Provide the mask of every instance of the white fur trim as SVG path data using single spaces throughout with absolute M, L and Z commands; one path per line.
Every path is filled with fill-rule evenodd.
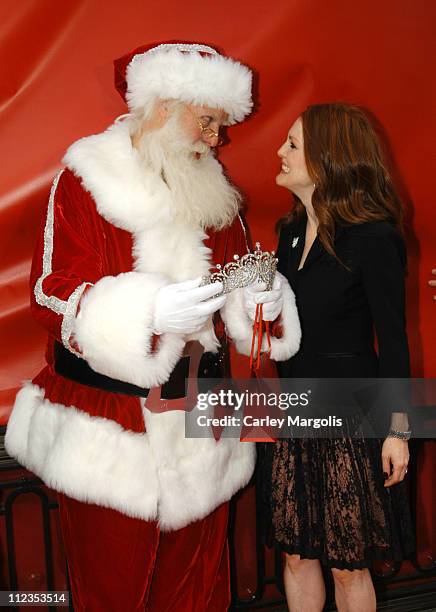
M 281 321 L 283 333 L 282 338 L 271 337 L 271 347 L 270 358 L 276 361 L 283 361 L 288 359 L 298 352 L 301 339 L 301 330 L 295 300 L 295 296 L 286 278 L 278 272 L 276 274 L 281 278 L 284 297 L 284 303 L 281 313 Z M 226 303 L 220 311 L 228 334 L 233 341 L 238 352 L 245 355 L 250 355 L 252 338 L 253 324 L 245 311 L 243 295 L 243 289 L 237 289 L 228 296 Z M 265 333 L 262 340 L 262 351 L 266 352 L 268 347 Z
M 152 451 L 159 467 L 158 472 L 160 486 L 159 499 L 159 523 L 164 530 L 177 529 L 189 523 L 194 515 L 198 519 L 206 516 L 222 503 L 230 499 L 237 491 L 248 483 L 253 473 L 255 465 L 255 443 L 241 442 L 237 439 L 222 438 L 218 442 L 211 438 L 185 438 L 185 413 L 181 411 L 171 411 L 159 414 L 151 412 L 144 408 L 144 417 Z
M 84 186 L 93 196 L 99 213 L 109 222 L 122 229 L 134 233 L 149 227 L 172 222 L 174 206 L 170 192 L 162 178 L 151 171 L 147 173 L 138 161 L 136 151 L 132 145 L 128 122 L 120 122 L 112 125 L 104 132 L 79 139 L 69 147 L 63 161 L 75 174 L 81 178 Z
M 281 323 L 283 334 L 281 338 L 271 338 L 271 347 L 270 358 L 276 361 L 285 361 L 297 353 L 299 349 L 301 340 L 301 329 L 295 300 L 295 296 L 286 278 L 278 272 L 277 273 L 282 280 L 284 303 L 281 313 Z
M 190 227 L 181 223 L 173 222 L 172 223 L 151 228 L 136 233 L 134 237 L 134 246 L 133 253 L 135 260 L 134 269 L 141 272 L 148 272 L 162 275 L 174 282 L 180 282 L 208 274 L 211 265 L 210 260 L 211 250 L 204 246 L 203 240 L 207 238 L 206 234 L 201 230 Z
M 154 300 L 157 293 L 168 281 L 158 275 L 130 272 L 113 277 L 104 277 L 83 296 L 79 314 L 75 321 L 73 333 L 84 358 L 95 371 L 142 387 L 154 387 L 166 382 L 182 354 L 185 342 L 184 337 L 177 334 L 164 334 L 160 336 L 158 348 L 154 353 L 150 352 L 153 333 Z
M 43 389 L 27 383 L 18 394 L 7 428 L 5 443 L 7 452 L 24 466 L 39 476 L 47 485 L 76 499 L 115 509 L 129 516 L 150 520 L 158 519 L 162 530 L 178 529 L 207 515 L 249 482 L 255 466 L 255 444 L 226 439 L 216 442 L 212 439 L 186 439 L 184 435 L 184 412 L 178 411 L 156 414 L 143 409 L 148 433 L 141 434 L 127 431 L 111 420 L 87 415 L 73 407 L 68 408 L 44 399 Z
M 22 465 L 36 474 L 50 487 L 81 501 L 112 508 L 131 516 L 151 520 L 157 518 L 158 488 L 156 467 L 152 457 L 147 435 L 125 431 L 114 421 L 90 416 L 72 407 L 68 408 L 44 399 L 44 391 L 35 385 L 27 384 L 18 393 L 12 413 L 9 420 L 4 444 L 9 455 L 16 458 Z
M 171 99 L 180 100 L 197 105 L 204 105 L 225 110 L 229 115 L 229 124 L 240 121 L 252 111 L 251 88 L 252 75 L 248 68 L 236 61 L 218 54 L 202 55 L 195 51 L 183 52 L 171 47 L 171 49 L 136 55 L 127 68 L 126 76 L 128 89 L 126 96 L 130 110 L 143 108 L 148 115 L 157 99 Z
M 245 311 L 243 295 L 243 289 L 236 289 L 228 295 L 225 305 L 221 308 L 220 313 L 225 325 L 227 334 L 233 342 L 237 351 L 242 354 L 246 355 L 250 355 L 253 324 Z

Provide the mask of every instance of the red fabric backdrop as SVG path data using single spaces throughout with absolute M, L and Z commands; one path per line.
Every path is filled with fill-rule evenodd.
M 0 420 L 6 422 L 15 391 L 22 380 L 31 377 L 43 363 L 44 334 L 29 317 L 27 276 L 36 232 L 45 205 L 50 182 L 68 145 L 79 137 L 102 130 L 126 108 L 113 86 L 112 59 L 143 43 L 174 39 L 208 42 L 250 66 L 255 72 L 256 113 L 245 123 L 230 130 L 231 142 L 220 151 L 221 159 L 247 198 L 247 216 L 253 237 L 269 248 L 275 247 L 274 223 L 289 207 L 289 194 L 276 188 L 274 179 L 279 167 L 276 151 L 292 121 L 309 102 L 345 100 L 368 107 L 382 123 L 399 171 L 399 178 L 410 212 L 408 306 L 410 342 L 415 376 L 436 375 L 434 308 L 431 291 L 426 284 L 431 268 L 435 267 L 433 187 L 430 176 L 430 160 L 433 153 L 431 100 L 432 88 L 431 44 L 436 13 L 436 4 L 422 0 L 356 0 L 280 0 L 204 1 L 110 0 L 19 0 L 3 0 L 0 5 L 0 145 L 2 153 L 0 196 L 1 248 L 0 271 L 0 333 L 1 339 Z
M 231 141 L 219 154 L 230 174 L 247 196 L 247 216 L 253 236 L 267 247 L 275 246 L 274 221 L 288 209 L 289 195 L 275 186 L 274 177 L 278 170 L 276 152 L 289 125 L 307 104 L 315 101 L 346 100 L 369 108 L 383 125 L 399 171 L 399 180 L 409 208 L 410 230 L 409 240 L 410 270 L 408 285 L 409 332 L 415 376 L 432 376 L 436 373 L 434 305 L 426 280 L 435 264 L 433 194 L 430 175 L 430 160 L 433 154 L 431 101 L 432 87 L 431 45 L 436 5 L 422 0 L 349 1 L 345 0 L 277 0 L 270 4 L 263 0 L 170 2 L 131 0 L 37 0 L 3 0 L 0 6 L 0 143 L 2 154 L 0 197 L 1 253 L 0 266 L 0 337 L 0 420 L 6 423 L 14 393 L 22 380 L 32 376 L 43 363 L 44 334 L 29 317 L 27 277 L 35 237 L 51 181 L 66 147 L 78 137 L 99 131 L 126 109 L 112 85 L 112 59 L 143 43 L 173 39 L 184 39 L 209 43 L 253 67 L 256 75 L 256 113 L 245 123 L 230 130 Z
M 341 99 L 367 107 L 384 126 L 409 214 L 408 324 L 414 375 L 429 377 L 436 375 L 436 336 L 434 292 L 426 285 L 432 268 L 436 267 L 435 224 L 431 163 L 434 147 L 434 111 L 431 106 L 434 84 L 431 56 L 436 4 L 427 0 L 274 0 L 164 1 L 153 0 L 1 0 L 0 11 L 0 149 L 2 154 L 0 196 L 0 351 L 0 421 L 6 423 L 15 392 L 22 380 L 33 376 L 42 365 L 45 335 L 30 318 L 28 303 L 28 277 L 32 250 L 51 182 L 67 146 L 77 138 L 102 130 L 126 108 L 112 86 L 112 60 L 140 44 L 175 39 L 208 43 L 249 65 L 255 72 L 256 113 L 247 122 L 229 130 L 230 143 L 222 149 L 219 156 L 246 196 L 248 221 L 254 238 L 270 249 L 275 246 L 274 223 L 289 207 L 289 195 L 276 187 L 274 179 L 280 167 L 275 153 L 291 123 L 308 103 Z M 436 462 L 431 443 L 423 451 L 420 472 L 420 551 L 430 551 L 436 505 L 428 488 Z

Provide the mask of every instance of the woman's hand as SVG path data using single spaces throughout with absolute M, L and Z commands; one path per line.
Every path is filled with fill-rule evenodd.
M 383 472 L 388 475 L 384 485 L 385 487 L 389 487 L 403 480 L 407 472 L 407 467 L 409 459 L 408 441 L 392 437 L 387 437 L 384 442 L 382 448 L 382 458 Z
M 278 273 L 274 279 L 272 290 L 268 291 L 265 290 L 266 284 L 256 282 L 250 286 L 244 288 L 244 303 L 246 311 L 251 320 L 254 321 L 256 314 L 256 306 L 263 303 L 263 308 L 262 317 L 264 321 L 274 321 L 279 315 L 282 310 L 284 301 L 283 294 L 282 281 Z

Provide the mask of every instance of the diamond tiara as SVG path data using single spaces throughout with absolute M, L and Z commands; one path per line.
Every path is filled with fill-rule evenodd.
M 223 294 L 229 293 L 235 289 L 246 287 L 256 282 L 265 282 L 267 291 L 272 290 L 278 260 L 275 256 L 275 252 L 262 251 L 259 242 L 255 243 L 255 252 L 247 254 L 241 257 L 234 255 L 233 260 L 223 266 L 217 264 L 214 271 L 209 275 L 203 276 L 201 286 L 218 282 L 223 282 Z

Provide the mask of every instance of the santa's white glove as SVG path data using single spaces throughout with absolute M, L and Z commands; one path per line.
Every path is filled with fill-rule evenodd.
M 167 285 L 160 289 L 156 297 L 154 315 L 154 333 L 159 334 L 167 332 L 188 334 L 198 331 L 204 326 L 210 315 L 222 307 L 227 299 L 225 295 L 210 299 L 214 295 L 220 293 L 223 289 L 222 283 L 215 283 L 199 287 L 202 277 L 196 279 Z
M 266 291 L 266 284 L 257 282 L 245 288 L 244 289 L 244 301 L 245 309 L 249 317 L 255 321 L 256 304 L 263 304 L 262 313 L 262 319 L 265 321 L 274 321 L 279 315 L 283 307 L 283 296 L 282 281 L 277 275 L 275 277 L 271 291 Z

